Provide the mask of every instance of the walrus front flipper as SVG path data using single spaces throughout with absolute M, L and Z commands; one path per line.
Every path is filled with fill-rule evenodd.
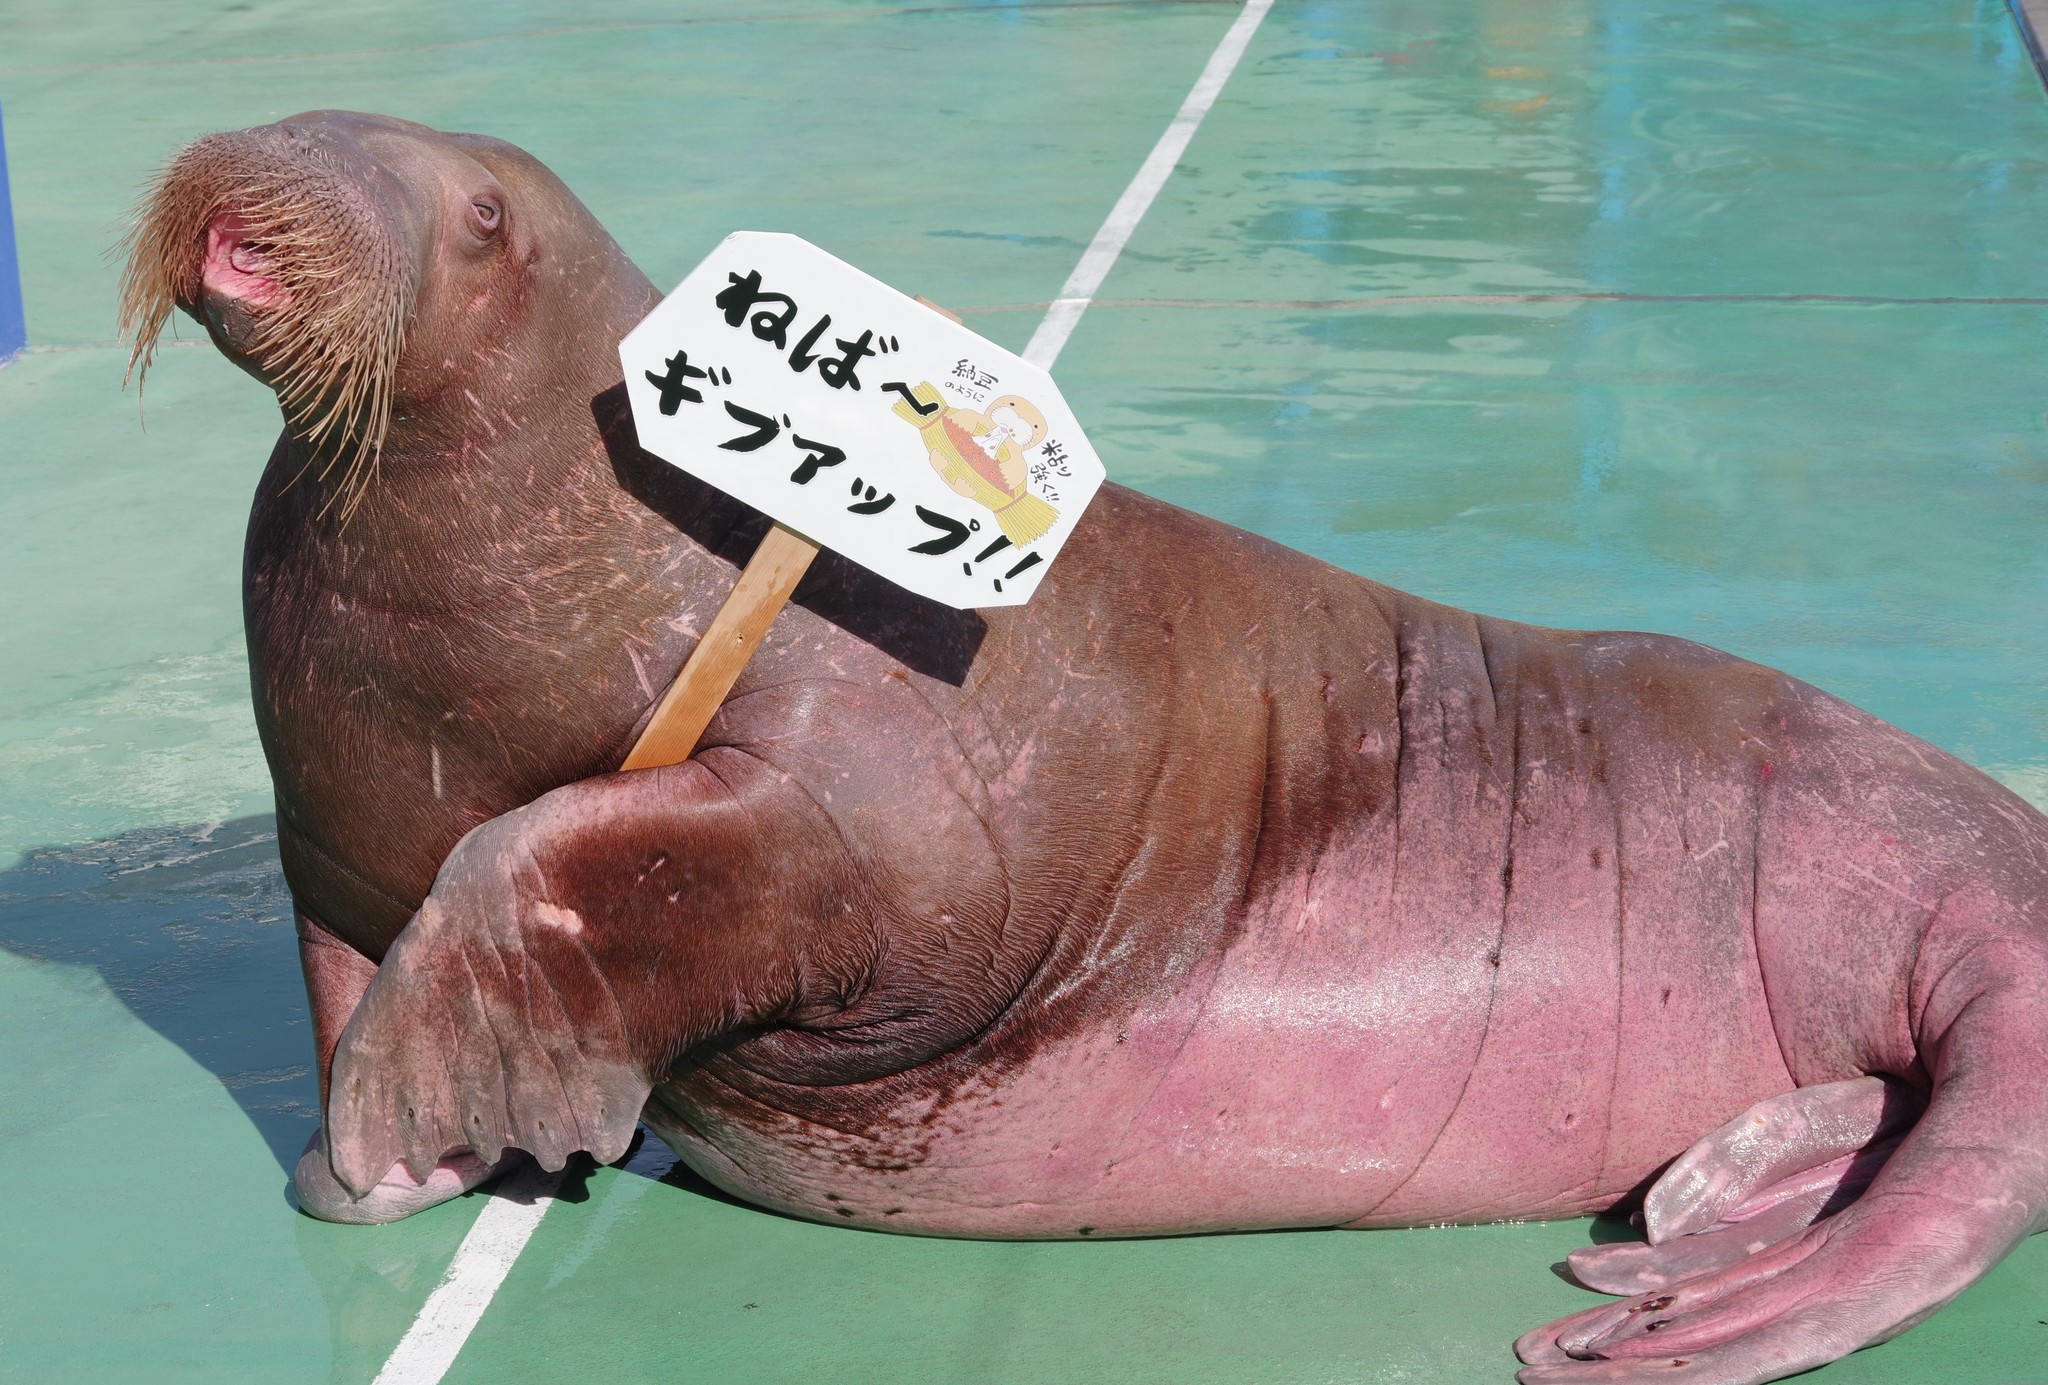
M 423 1181 L 414 1180 L 402 1165 L 395 1165 L 375 1187 L 359 1197 L 334 1178 L 322 1129 L 312 1135 L 293 1171 L 293 1193 L 300 1211 L 323 1221 L 371 1225 L 398 1220 L 458 1196 L 502 1172 L 505 1165 L 490 1165 L 465 1150 L 439 1162 Z M 341 940 L 301 905 L 296 908 L 302 967 L 306 981 L 324 1115 L 333 1055 L 347 1024 L 377 973 L 376 963 Z
M 466 1149 L 488 1164 L 520 1148 L 554 1171 L 579 1149 L 607 1162 L 625 1153 L 653 1081 L 691 1044 L 743 1024 L 760 1023 L 801 1003 L 804 977 L 840 985 L 829 966 L 809 965 L 799 934 L 823 918 L 846 920 L 833 891 L 844 849 L 811 798 L 757 762 L 728 750 L 714 775 L 704 761 L 571 784 L 474 830 L 449 854 L 427 900 L 388 952 L 336 1049 L 327 1115 L 331 1166 L 341 1185 L 360 1197 L 402 1164 L 421 1183 L 444 1156 Z
M 1960 891 L 1945 900 L 1917 958 L 1911 997 L 1915 1046 L 1935 1083 L 1930 1106 L 1860 1198 L 1844 1210 L 1733 1264 L 1547 1324 L 1517 1341 L 1524 1385 L 1600 1381 L 1672 1381 L 1695 1385 L 1750 1385 L 1794 1375 L 1896 1335 L 1948 1303 L 2048 1220 L 2048 939 L 2015 923 L 2010 906 Z
M 321 1221 L 372 1226 L 400 1220 L 461 1195 L 505 1173 L 523 1162 L 524 1156 L 512 1152 L 496 1164 L 488 1164 L 469 1151 L 458 1152 L 441 1160 L 423 1181 L 414 1181 L 403 1163 L 396 1163 L 381 1181 L 366 1193 L 359 1196 L 342 1186 L 331 1170 L 323 1130 L 312 1135 L 293 1172 L 293 1193 L 301 1211 Z

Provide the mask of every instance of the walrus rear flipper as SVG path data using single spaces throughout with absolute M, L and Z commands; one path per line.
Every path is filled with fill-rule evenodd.
M 1649 1293 L 1736 1263 L 1846 1208 L 1867 1189 L 1926 1106 L 1925 1095 L 1899 1082 L 1870 1076 L 1800 1088 L 1760 1102 L 1692 1146 L 1660 1176 L 1646 1197 L 1642 1217 L 1647 1240 L 1585 1247 L 1567 1256 L 1573 1277 L 1586 1287 L 1613 1294 Z
M 1985 894 L 1963 889 L 1945 899 L 1920 955 L 1914 986 L 1915 1041 L 1935 1085 L 1928 1110 L 1872 1179 L 1867 1192 L 1838 1213 L 1749 1254 L 1627 1299 L 1572 1315 L 1530 1332 L 1517 1342 L 1523 1385 L 1650 1379 L 1702 1385 L 1747 1385 L 1799 1373 L 1900 1333 L 1954 1298 L 2048 1220 L 2048 941 L 2012 929 L 2010 907 Z

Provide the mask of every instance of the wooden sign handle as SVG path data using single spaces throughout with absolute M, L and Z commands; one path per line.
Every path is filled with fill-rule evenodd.
M 662 698 L 651 719 L 621 766 L 624 771 L 682 763 L 692 755 L 704 730 L 820 549 L 818 545 L 777 523 L 764 536 L 711 625 Z
M 656 707 L 653 716 L 621 766 L 624 771 L 682 763 L 692 755 L 703 732 L 821 547 L 778 523 L 769 529 L 706 633 Z M 959 324 L 960 316 L 920 295 L 914 300 Z

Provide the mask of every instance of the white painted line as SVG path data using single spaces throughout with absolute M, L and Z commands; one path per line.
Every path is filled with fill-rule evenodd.
M 1194 134 L 1228 80 L 1274 0 L 1247 0 L 1241 14 L 1220 42 L 1177 113 L 1107 217 L 1049 309 L 1022 355 L 1030 363 L 1049 370 L 1130 238 L 1185 151 Z
M 443 1378 L 550 1206 L 564 1175 L 544 1172 L 531 1161 L 509 1175 L 498 1185 L 459 1247 L 445 1275 L 376 1378 L 374 1385 L 436 1385 Z
M 445 1276 L 377 1376 L 374 1385 L 439 1385 L 551 1204 L 562 1174 L 547 1174 L 530 1164 L 503 1181 L 461 1244 Z M 1049 369 L 1226 83 L 1274 0 L 1246 0 L 1244 8 L 1211 56 L 1182 106 L 1120 197 L 1038 327 L 1023 354 L 1032 363 Z

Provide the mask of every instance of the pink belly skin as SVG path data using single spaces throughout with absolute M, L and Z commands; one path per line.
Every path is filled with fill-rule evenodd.
M 1378 832 L 1324 858 L 1327 868 L 1285 900 L 1271 900 L 1228 951 L 1177 989 L 1115 1024 L 1046 1046 L 1016 1070 L 990 1069 L 941 1095 L 907 1091 L 861 1133 L 805 1118 L 803 1091 L 779 1086 L 773 1105 L 720 1080 L 720 1063 L 686 1069 L 658 1089 L 645 1118 L 699 1173 L 736 1195 L 799 1215 L 911 1233 L 979 1237 L 1114 1236 L 1305 1226 L 1395 1226 L 1581 1215 L 1610 1205 L 1702 1132 L 1791 1082 L 1773 1036 L 1742 919 L 1690 937 L 1684 956 L 1639 961 L 1625 1000 L 1613 903 L 1615 872 L 1574 841 L 1518 855 L 1517 880 L 1558 905 L 1501 915 L 1439 918 L 1424 940 L 1388 921 L 1389 845 Z M 1707 950 L 1728 952 L 1736 968 L 1712 993 L 1666 985 Z
M 1719 729 L 1658 737 L 1656 721 L 1685 716 L 1686 662 L 1725 659 L 1668 642 L 1593 636 L 1582 668 L 1520 677 L 1496 650 L 1490 707 L 1444 652 L 1408 647 L 1399 745 L 1358 745 L 1399 763 L 1387 808 L 1257 894 L 1222 944 L 1174 974 L 1149 974 L 1154 958 L 1113 946 L 1025 998 L 949 1069 L 922 1068 L 868 1083 L 854 1099 L 764 1078 L 742 1049 L 682 1066 L 658 1089 L 647 1118 L 703 1175 L 738 1195 L 798 1214 L 925 1234 L 1024 1237 L 1133 1235 L 1292 1226 L 1393 1226 L 1579 1215 L 1611 1206 L 1701 1136 L 1761 1099 L 1876 1071 L 1926 1084 L 1911 994 L 1923 942 L 1966 894 L 1980 917 L 2016 920 L 2012 900 L 2035 900 L 2048 839 L 2040 818 L 1955 761 L 1813 690 L 1757 669 L 1748 701 Z M 1055 1041 L 1010 1046 L 1006 1030 L 1044 1023 L 1060 1013 Z M 1852 788 L 1842 777 L 1846 746 L 1862 771 Z M 1145 892 L 1131 890 L 1117 907 L 1143 914 Z

